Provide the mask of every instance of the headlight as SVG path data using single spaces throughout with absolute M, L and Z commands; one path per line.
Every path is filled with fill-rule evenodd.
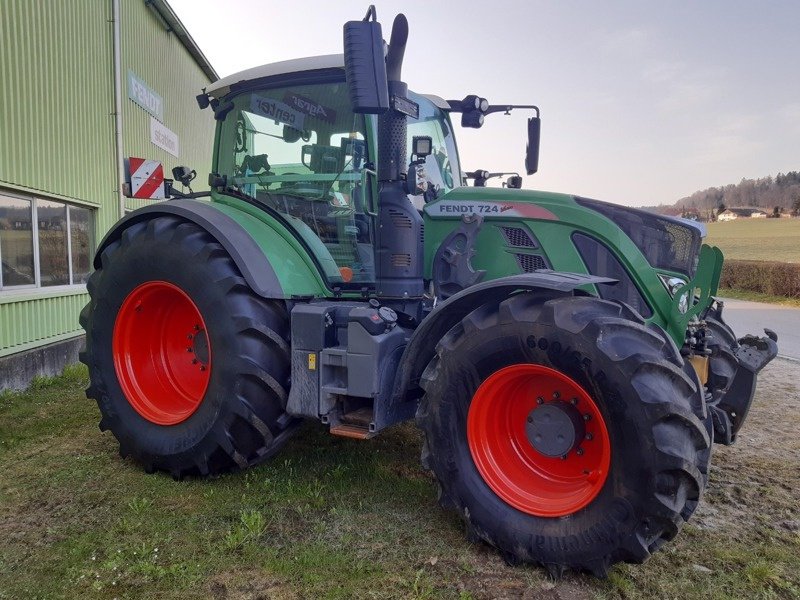
M 659 277 L 663 284 L 666 288 L 670 295 L 670 296 L 674 297 L 679 288 L 686 285 L 686 281 L 678 277 L 671 276 L 660 274 L 659 273 Z

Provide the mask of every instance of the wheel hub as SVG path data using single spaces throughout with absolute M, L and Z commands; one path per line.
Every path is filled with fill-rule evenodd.
M 574 405 L 559 401 L 539 405 L 529 412 L 526 424 L 526 434 L 528 440 L 535 450 L 547 457 L 562 457 L 567 456 L 569 452 L 578 448 L 585 436 L 586 430 L 583 417 Z

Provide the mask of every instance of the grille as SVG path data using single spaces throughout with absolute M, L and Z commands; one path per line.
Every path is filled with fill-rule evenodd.
M 411 267 L 411 254 L 391 254 L 391 262 L 392 266 L 397 267 Z
M 502 231 L 507 241 L 508 245 L 518 247 L 538 248 L 537 243 L 527 231 L 521 228 L 513 227 L 501 227 Z
M 515 254 L 516 259 L 519 266 L 522 271 L 528 273 L 533 272 L 539 269 L 547 269 L 548 266 L 545 260 L 542 256 L 533 254 Z
M 698 227 L 682 223 L 676 219 L 662 216 L 641 210 L 623 207 L 599 201 L 576 197 L 576 202 L 600 213 L 620 227 L 624 232 L 636 245 L 652 266 L 660 269 L 676 271 L 693 277 L 696 269 L 702 238 Z
M 412 223 L 411 218 L 400 211 L 390 208 L 389 211 L 390 217 L 394 226 L 398 228 L 412 228 Z

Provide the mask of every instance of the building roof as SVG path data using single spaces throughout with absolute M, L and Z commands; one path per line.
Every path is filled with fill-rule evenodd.
M 754 213 L 762 213 L 767 214 L 764 210 L 757 207 L 731 207 L 719 214 L 729 213 L 730 214 L 735 214 L 739 216 L 749 216 Z
M 219 76 L 199 47 L 175 13 L 166 0 L 144 0 L 145 5 L 153 11 L 163 22 L 168 31 L 174 33 L 196 62 L 201 69 L 211 81 L 219 80 Z

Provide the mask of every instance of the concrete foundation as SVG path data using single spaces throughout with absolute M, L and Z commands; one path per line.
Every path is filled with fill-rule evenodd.
M 84 335 L 4 357 L 0 357 L 0 391 L 9 389 L 18 390 L 27 388 L 35 376 L 55 376 L 60 374 L 65 366 L 79 362 L 78 355 L 84 344 Z

